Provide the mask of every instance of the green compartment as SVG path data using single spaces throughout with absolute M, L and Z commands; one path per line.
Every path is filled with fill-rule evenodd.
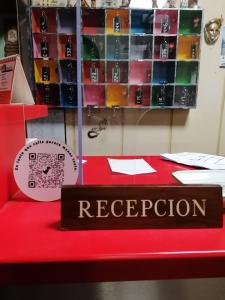
M 104 36 L 92 36 L 87 35 L 83 36 L 83 59 L 86 60 L 95 60 L 104 59 L 105 57 L 105 40 Z
M 198 62 L 186 62 L 182 61 L 177 63 L 176 78 L 176 83 L 181 84 L 197 84 L 198 74 Z
M 200 10 L 181 10 L 180 15 L 179 34 L 189 35 L 190 34 L 199 34 L 201 33 L 202 15 L 202 11 Z

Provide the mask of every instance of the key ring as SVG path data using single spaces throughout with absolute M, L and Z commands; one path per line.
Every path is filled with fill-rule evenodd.
M 99 128 L 93 128 L 90 130 L 89 130 L 87 134 L 90 139 L 92 139 L 98 137 L 100 133 L 104 130 L 106 130 L 108 123 L 107 119 L 104 118 L 104 119 L 99 122 L 98 127 Z
M 92 139 L 98 137 L 98 136 L 100 132 L 96 131 L 98 130 L 94 128 L 90 130 L 90 132 L 89 130 L 87 134 L 90 139 Z

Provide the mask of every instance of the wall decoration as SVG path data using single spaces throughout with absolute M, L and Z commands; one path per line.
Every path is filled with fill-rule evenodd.
M 221 18 L 215 18 L 206 23 L 205 28 L 204 26 L 204 31 L 205 41 L 208 45 L 212 45 L 215 44 L 219 37 L 220 33 L 220 31 L 223 21 L 222 16 Z
M 18 38 L 17 27 L 13 26 L 11 26 L 7 31 L 5 35 L 5 45 L 4 50 L 5 56 L 9 56 L 17 54 L 19 54 L 19 45 Z
M 0 57 L 10 56 L 12 55 L 19 54 L 19 45 L 17 27 L 17 23 L 16 19 L 17 18 L 12 15 L 5 15 L 7 16 L 2 16 L 0 26 Z

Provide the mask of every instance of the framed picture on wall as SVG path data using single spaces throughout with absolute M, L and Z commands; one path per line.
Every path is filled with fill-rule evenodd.
M 1 24 L 0 41 L 0 57 L 4 57 L 14 55 L 19 53 L 19 49 L 18 34 L 16 16 L 12 15 L 3 15 L 1 20 Z

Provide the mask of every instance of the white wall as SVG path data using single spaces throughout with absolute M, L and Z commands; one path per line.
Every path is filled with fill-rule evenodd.
M 173 116 L 171 146 L 171 151 L 175 152 L 187 150 L 188 151 L 193 151 L 225 154 L 225 139 L 225 115 L 224 106 L 225 96 L 224 92 L 225 82 L 225 69 L 219 69 L 219 61 L 221 46 L 221 37 L 218 42 L 213 46 L 208 46 L 202 39 L 202 45 L 200 69 L 198 98 L 196 110 L 190 110 L 185 119 L 185 112 L 174 111 Z M 225 18 L 225 0 L 219 0 L 215 1 L 209 0 L 202 0 L 198 2 L 204 9 L 204 24 L 210 19 L 221 16 L 222 13 Z

